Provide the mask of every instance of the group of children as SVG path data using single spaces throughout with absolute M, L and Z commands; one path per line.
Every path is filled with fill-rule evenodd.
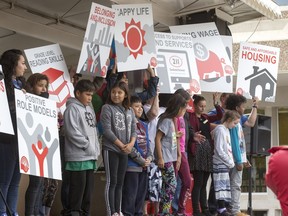
M 155 214 L 164 215 L 169 215 L 173 213 L 177 215 L 186 215 L 185 208 L 191 185 L 191 172 L 194 179 L 194 186 L 192 190 L 192 197 L 193 215 L 211 215 L 207 201 L 206 189 L 208 178 L 212 172 L 214 192 L 217 203 L 215 203 L 218 215 L 224 216 L 235 215 L 240 216 L 245 214 L 240 212 L 240 191 L 243 165 L 249 166 L 245 153 L 245 142 L 241 125 L 253 126 L 257 113 L 257 99 L 254 103 L 250 117 L 245 119 L 241 117 L 244 112 L 246 100 L 243 96 L 231 94 L 222 106 L 216 104 L 217 94 L 213 95 L 216 113 L 209 115 L 205 114 L 206 102 L 205 98 L 200 95 L 193 95 L 194 107 L 194 112 L 187 112 L 186 108 L 191 96 L 186 90 L 179 89 L 170 97 L 165 108 L 159 108 L 159 93 L 156 88 L 159 79 L 148 65 L 148 70 L 151 76 L 149 88 L 141 94 L 130 96 L 127 80 L 123 80 L 123 74 L 107 86 L 108 95 L 100 109 L 99 122 L 96 121 L 96 115 L 91 104 L 93 96 L 98 89 L 94 82 L 83 78 L 75 84 L 74 92 L 75 98 L 68 98 L 64 115 L 65 146 L 64 150 L 65 172 L 69 172 L 68 197 L 66 215 L 79 216 L 89 215 L 94 189 L 94 172 L 97 168 L 96 162 L 100 153 L 99 133 L 97 129 L 101 128 L 101 144 L 106 176 L 105 198 L 107 215 L 147 215 L 147 200 L 155 202 Z M 0 216 L 6 216 L 11 210 L 12 216 L 17 216 L 17 201 L 20 176 L 18 158 L 17 135 L 11 136 L 0 133 L 0 187 L 5 201 L 0 201 Z M 16 132 L 16 119 L 13 88 L 26 89 L 27 92 L 41 96 L 47 97 L 49 79 L 45 75 L 35 74 L 31 75 L 25 84 L 22 78 L 26 67 L 23 55 L 20 50 L 10 50 L 3 53 L 0 60 L 5 76 L 5 81 L 12 120 Z M 43 181 L 41 177 L 30 176 L 30 183 L 35 189 L 30 194 L 26 195 L 25 215 L 41 215 L 39 209 L 43 200 L 38 196 L 43 188 Z M 180 197 L 176 203 L 177 209 L 171 208 L 172 201 L 176 197 Z M 222 118 L 221 125 L 212 124 Z M 176 191 L 177 184 L 181 184 L 180 191 Z M 120 74 L 115 75 L 115 67 L 112 76 Z

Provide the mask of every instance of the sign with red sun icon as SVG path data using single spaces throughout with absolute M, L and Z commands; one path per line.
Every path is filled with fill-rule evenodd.
M 142 28 L 141 30 L 141 25 L 140 21 L 137 23 L 136 24 L 133 18 L 132 19 L 130 23 L 125 23 L 125 31 L 122 32 L 122 35 L 124 39 L 124 46 L 129 48 L 128 49 L 130 50 L 130 54 L 132 54 L 136 60 L 138 54 L 144 55 L 143 54 L 143 48 L 146 44 L 146 42 L 144 38 L 145 32 Z
M 119 72 L 146 69 L 149 63 L 153 68 L 157 65 L 156 58 L 156 51 L 154 37 L 154 32 L 153 19 L 152 8 L 151 4 L 130 4 L 128 5 L 115 5 L 111 6 L 116 10 L 115 43 L 117 59 L 117 67 Z

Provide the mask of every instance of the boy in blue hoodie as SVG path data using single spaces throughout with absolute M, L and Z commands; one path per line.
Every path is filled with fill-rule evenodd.
M 242 177 L 243 167 L 250 167 L 251 165 L 247 159 L 246 152 L 246 147 L 244 135 L 243 131 L 242 126 L 253 127 L 255 123 L 257 117 L 257 113 L 258 103 L 259 100 L 256 96 L 253 100 L 253 104 L 251 112 L 249 118 L 245 118 L 244 113 L 247 100 L 244 96 L 236 94 L 230 94 L 225 103 L 227 110 L 233 110 L 238 112 L 241 117 L 240 121 L 236 127 L 230 129 L 230 134 L 232 151 L 235 164 L 233 168 L 230 172 L 231 201 L 231 211 L 232 215 L 241 216 L 247 216 L 247 214 L 240 212 L 240 199 L 241 193 Z
M 139 96 L 131 96 L 130 100 L 132 108 L 134 112 L 137 119 L 136 128 L 136 132 L 137 136 L 136 141 L 132 150 L 129 154 L 128 162 L 128 166 L 126 171 L 124 183 L 123 187 L 122 202 L 122 213 L 126 216 L 143 215 L 143 207 L 147 190 L 148 184 L 148 177 L 147 168 L 150 164 L 153 158 L 149 143 L 148 128 L 147 124 L 140 120 L 143 112 L 142 102 Z
M 66 109 L 64 113 L 65 143 L 65 150 L 64 154 L 65 160 L 65 168 L 69 173 L 69 202 L 68 200 L 69 215 L 74 216 L 80 216 L 89 215 L 90 207 L 94 186 L 94 171 L 96 168 L 96 161 L 100 152 L 99 144 L 96 127 L 96 119 L 94 111 L 90 106 L 94 89 L 93 83 L 89 80 L 79 80 L 74 89 L 75 98 L 68 98 L 66 105 Z

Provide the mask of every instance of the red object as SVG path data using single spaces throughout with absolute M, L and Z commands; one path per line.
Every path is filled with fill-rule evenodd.
M 22 171 L 23 170 L 26 174 L 28 172 L 29 168 L 29 164 L 28 159 L 24 156 L 22 156 L 20 162 L 21 160 L 20 164 L 21 163 L 20 167 Z
M 64 78 L 64 72 L 56 69 L 54 68 L 50 68 L 41 73 L 45 75 L 49 78 L 49 91 L 50 97 L 52 100 L 56 100 L 57 104 L 57 108 L 59 108 L 63 106 L 66 102 L 69 97 L 71 97 L 69 88 L 67 84 L 67 82 Z
M 269 150 L 270 153 L 273 153 L 269 160 L 268 166 L 268 170 L 266 174 L 266 183 L 269 188 L 274 192 L 280 202 L 280 203 L 283 213 L 284 216 L 288 216 L 288 183 L 287 185 L 288 179 L 288 146 L 277 146 L 279 147 L 274 147 Z
M 209 57 L 208 59 L 203 61 L 196 58 L 196 62 L 199 76 L 201 80 L 204 79 L 214 78 L 216 74 L 216 77 L 220 77 L 224 76 L 224 72 L 223 69 L 222 64 L 219 58 L 214 52 L 210 51 L 209 52 Z

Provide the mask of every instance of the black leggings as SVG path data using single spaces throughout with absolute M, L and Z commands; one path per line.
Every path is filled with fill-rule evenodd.
M 207 202 L 207 197 L 206 188 L 208 179 L 210 175 L 210 172 L 198 171 L 193 171 L 194 184 L 192 192 L 192 199 L 193 213 L 200 213 L 199 204 L 199 202 L 202 210 L 202 212 L 207 210 L 208 209 Z
M 111 215 L 115 213 L 116 212 L 119 214 L 121 210 L 122 193 L 122 189 L 124 182 L 125 175 L 127 167 L 128 159 L 128 155 L 115 152 L 106 150 L 103 150 L 103 156 L 106 175 L 106 176 L 105 199 L 107 211 L 107 215 Z

